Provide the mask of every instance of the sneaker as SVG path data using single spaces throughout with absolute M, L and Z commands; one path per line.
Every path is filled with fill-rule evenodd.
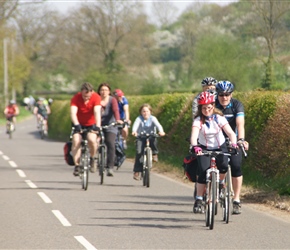
M 240 202 L 234 201 L 233 202 L 233 214 L 241 214 L 241 206 Z
M 140 180 L 139 172 L 134 172 L 133 176 L 133 180 L 134 179 L 138 181 Z
M 113 169 L 109 169 L 111 168 L 107 169 L 107 176 L 113 177 Z
M 90 171 L 91 173 L 95 173 L 96 171 L 96 162 L 93 157 L 90 157 Z
M 153 162 L 158 162 L 158 155 L 153 155 Z
M 75 166 L 73 174 L 75 176 L 79 176 L 79 166 Z
M 123 147 L 125 151 L 127 148 L 127 144 L 125 140 L 123 140 Z
M 204 205 L 202 200 L 198 199 L 197 199 L 194 204 L 193 212 L 196 213 L 204 213 Z

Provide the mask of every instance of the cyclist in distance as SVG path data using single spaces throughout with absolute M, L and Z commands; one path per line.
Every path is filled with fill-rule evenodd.
M 193 121 L 191 133 L 191 151 L 199 156 L 203 149 L 208 150 L 219 150 L 224 152 L 228 152 L 225 138 L 223 131 L 225 132 L 230 139 L 233 147 L 237 147 L 237 143 L 235 134 L 225 117 L 223 116 L 222 112 L 215 107 L 215 95 L 208 92 L 203 92 L 199 95 L 198 104 L 198 110 Z M 197 157 L 199 167 L 198 174 L 199 172 L 197 183 L 197 194 L 195 198 L 194 209 L 194 213 L 196 213 L 203 210 L 203 197 L 206 184 L 206 171 L 210 166 L 210 157 L 201 155 L 202 156 Z M 223 180 L 228 167 L 228 156 L 218 155 L 215 161 L 220 172 L 220 180 Z
M 211 77 L 206 77 L 201 81 L 202 91 L 202 92 L 207 91 L 211 93 L 215 93 L 216 92 L 216 88 L 217 80 L 215 78 Z M 198 101 L 199 93 L 194 99 L 192 105 L 192 111 L 193 117 L 194 117 L 198 109 Z
M 101 125 L 104 126 L 109 125 L 116 122 L 122 124 L 123 122 L 120 117 L 117 100 L 111 94 L 111 86 L 107 83 L 101 83 L 98 88 L 98 92 L 101 98 Z M 114 126 L 110 126 L 104 130 L 105 139 L 105 143 L 107 147 L 107 162 L 108 166 L 107 171 L 107 176 L 113 176 L 113 170 L 115 163 L 115 145 L 116 137 L 118 132 L 118 128 Z
M 130 118 L 129 107 L 129 103 L 127 99 L 124 95 L 123 91 L 119 89 L 116 89 L 114 92 L 114 96 L 115 96 L 118 102 L 119 111 L 120 115 L 120 119 L 129 124 L 131 124 Z M 127 145 L 126 141 L 128 136 L 129 131 L 128 126 L 124 126 L 123 130 L 122 128 L 123 145 L 124 149 L 127 149 Z
M 15 100 L 10 100 L 9 104 L 5 107 L 4 112 L 5 116 L 7 121 L 6 126 L 8 129 L 8 122 L 9 120 L 13 122 L 14 124 L 14 129 L 15 131 L 16 116 L 19 115 L 19 109 L 17 105 Z M 7 132 L 8 134 L 8 130 L 7 128 Z
M 45 102 L 45 98 L 41 97 L 39 97 L 37 102 L 35 104 L 33 112 L 36 116 L 37 124 L 37 128 L 39 123 L 39 122 L 42 116 L 43 118 L 44 125 L 45 127 L 45 131 L 43 132 L 47 133 L 48 129 L 48 124 L 47 119 L 48 121 L 48 116 L 51 112 L 49 105 L 48 106 Z
M 227 81 L 219 81 L 216 86 L 217 94 L 216 107 L 222 111 L 229 123 L 231 127 L 236 133 L 238 140 L 238 144 L 243 144 L 246 150 L 248 150 L 248 144 L 245 140 L 245 130 L 244 126 L 245 122 L 244 116 L 245 117 L 243 104 L 239 101 L 232 98 L 232 93 L 234 90 L 234 86 L 231 82 Z M 240 214 L 241 212 L 240 195 L 242 184 L 243 179 L 241 167 L 242 161 L 242 154 L 239 154 L 230 156 L 230 163 L 232 176 L 232 180 L 234 192 L 233 207 L 233 214 Z
M 87 129 L 92 131 L 87 134 L 88 145 L 90 153 L 90 170 L 92 173 L 96 172 L 96 163 L 94 159 L 97 149 L 97 131 L 99 131 L 101 123 L 101 99 L 99 95 L 94 91 L 92 85 L 87 82 L 82 84 L 80 91 L 72 97 L 70 107 L 70 114 L 72 123 L 74 130 L 72 140 L 72 153 L 75 164 L 73 175 L 78 176 L 79 174 L 79 168 L 81 152 L 81 144 L 82 138 L 81 134 L 82 129 Z
M 165 134 L 162 126 L 159 122 L 157 118 L 151 114 L 153 110 L 149 104 L 143 104 L 139 109 L 139 116 L 135 120 L 133 124 L 132 131 L 132 136 L 137 136 L 142 133 L 147 134 L 151 134 L 152 132 L 156 132 L 156 127 L 160 136 L 164 136 Z M 140 180 L 140 173 L 143 169 L 143 154 L 146 143 L 146 139 L 136 139 L 136 153 L 134 166 L 133 173 L 134 171 L 133 178 L 136 180 Z M 157 138 L 150 138 L 150 146 L 152 150 L 153 156 L 153 161 L 158 163 L 158 155 Z

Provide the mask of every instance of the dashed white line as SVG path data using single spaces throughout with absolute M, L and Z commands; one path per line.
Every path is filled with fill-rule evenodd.
M 33 182 L 29 180 L 25 180 L 25 181 L 30 188 L 37 188 L 37 187 Z
M 90 243 L 82 236 L 74 236 L 75 239 L 79 241 L 79 243 L 81 243 L 86 249 L 91 250 L 98 250 Z
M 71 225 L 68 221 L 62 214 L 59 210 L 52 210 L 53 213 L 62 224 L 64 226 L 71 226 Z
M 17 169 L 16 171 L 20 177 L 25 178 L 26 177 L 25 173 L 21 170 Z
M 9 166 L 16 168 L 17 166 L 17 164 L 13 161 L 9 161 L 7 162 L 11 165 Z
M 42 192 L 38 192 L 38 195 L 42 198 L 45 203 L 52 203 L 52 202 L 48 196 L 44 193 Z
M 9 156 L 3 155 L 2 156 L 4 160 L 9 160 L 11 158 L 7 157 Z
M 3 155 L 3 153 L 4 152 L 0 151 L 0 155 Z

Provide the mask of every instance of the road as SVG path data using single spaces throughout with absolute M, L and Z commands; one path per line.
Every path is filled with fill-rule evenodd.
M 115 173 L 114 177 L 105 177 L 104 184 L 100 186 L 98 174 L 91 174 L 89 186 L 87 192 L 81 189 L 80 179 L 72 175 L 73 168 L 65 164 L 63 154 L 64 143 L 40 139 L 36 130 L 36 123 L 34 119 L 29 119 L 18 124 L 13 139 L 9 139 L 2 127 L 0 131 L 0 208 L 0 249 L 290 249 L 290 223 L 243 205 L 243 214 L 230 217 L 229 225 L 222 222 L 220 213 L 216 218 L 214 230 L 210 230 L 205 226 L 204 215 L 192 213 L 192 191 L 190 187 L 158 174 L 152 174 L 150 189 L 143 187 L 141 182 L 132 179 L 132 163 L 128 161 Z

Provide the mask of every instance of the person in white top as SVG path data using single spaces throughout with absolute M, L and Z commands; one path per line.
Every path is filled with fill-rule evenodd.
M 198 99 L 198 110 L 192 124 L 191 139 L 191 147 L 192 151 L 199 155 L 198 160 L 199 169 L 198 169 L 197 192 L 195 199 L 194 209 L 194 213 L 200 212 L 203 205 L 202 199 L 206 183 L 206 171 L 210 165 L 210 157 L 201 155 L 202 150 L 220 150 L 227 153 L 227 148 L 223 131 L 228 135 L 232 144 L 232 147 L 237 147 L 237 141 L 236 136 L 225 117 L 223 115 L 221 111 L 215 108 L 215 95 L 208 92 L 202 92 Z M 216 163 L 220 173 L 220 179 L 223 180 L 228 167 L 228 156 L 219 155 L 216 159 Z

